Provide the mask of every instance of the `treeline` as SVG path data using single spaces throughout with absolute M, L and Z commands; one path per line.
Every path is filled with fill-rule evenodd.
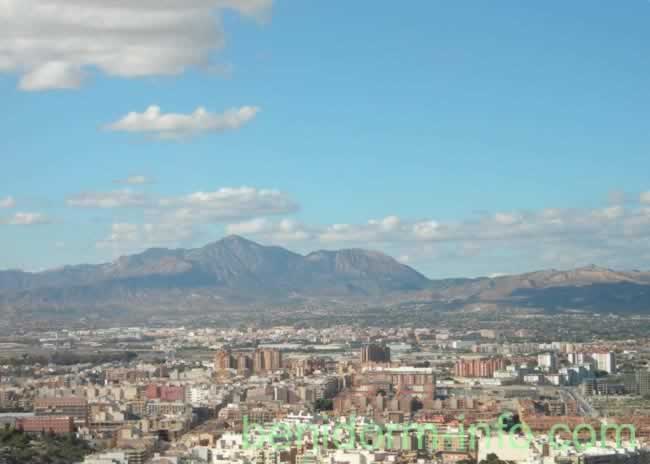
M 83 461 L 84 457 L 92 452 L 88 444 L 72 435 L 62 436 L 55 436 L 51 434 L 30 435 L 8 427 L 0 431 L 0 464 L 69 464 Z
M 32 366 L 36 364 L 43 365 L 53 364 L 63 366 L 88 363 L 93 364 L 99 364 L 113 362 L 127 362 L 131 361 L 137 357 L 137 353 L 128 351 L 122 352 L 96 353 L 82 353 L 65 351 L 67 352 L 55 352 L 50 354 L 44 355 L 25 354 L 19 357 L 4 358 L 0 358 L 0 364 L 15 367 Z

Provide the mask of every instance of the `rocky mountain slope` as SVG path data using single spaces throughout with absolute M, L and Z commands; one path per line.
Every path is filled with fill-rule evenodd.
M 11 317 L 46 317 L 50 314 L 71 314 L 78 316 L 98 311 L 105 316 L 140 313 L 158 313 L 209 312 L 215 309 L 272 307 L 310 304 L 325 305 L 335 302 L 339 306 L 364 304 L 387 305 L 405 302 L 428 303 L 434 309 L 460 308 L 485 304 L 513 307 L 532 307 L 547 310 L 576 310 L 631 312 L 650 312 L 650 273 L 637 271 L 621 272 L 594 266 L 565 271 L 551 270 L 493 278 L 430 280 L 415 270 L 381 253 L 359 249 L 314 252 L 304 256 L 279 247 L 261 245 L 237 236 L 231 236 L 197 249 L 151 249 L 139 254 L 123 257 L 112 263 L 74 266 L 38 273 L 15 271 L 0 271 L 0 311 Z
M 319 251 L 303 256 L 279 247 L 263 246 L 237 236 L 231 236 L 201 248 L 188 250 L 151 249 L 139 254 L 123 257 L 112 263 L 97 265 L 68 266 L 61 269 L 39 273 L 12 271 L 0 272 L 0 308 L 14 312 L 22 310 L 64 310 L 101 307 L 143 310 L 171 305 L 197 307 L 203 305 L 207 311 L 211 305 L 274 304 L 297 298 L 378 298 L 388 294 L 424 290 L 430 283 L 428 279 L 416 271 L 381 253 L 355 249 L 336 251 Z
M 432 289 L 421 293 L 418 298 L 422 300 L 453 302 L 458 306 L 483 303 L 513 307 L 527 307 L 548 310 L 584 310 L 596 312 L 650 312 L 650 273 L 638 271 L 621 272 L 592 265 L 570 270 L 547 270 L 517 275 L 510 275 L 493 278 L 486 278 L 459 280 L 440 286 L 440 281 L 434 281 Z

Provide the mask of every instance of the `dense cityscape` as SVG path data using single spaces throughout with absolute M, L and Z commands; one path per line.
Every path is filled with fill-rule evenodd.
M 0 0 L 0 464 L 650 464 L 650 59 L 650 0 L 413 0 L 408 2 L 297 0 Z
M 527 463 L 619 464 L 645 462 L 650 435 L 650 338 L 617 338 L 618 317 L 601 317 L 611 328 L 611 337 L 580 342 L 512 324 L 500 330 L 480 320 L 465 328 L 442 322 L 436 327 L 355 327 L 334 325 L 324 328 L 282 326 L 246 329 L 163 327 L 124 327 L 31 332 L 3 339 L 0 398 L 2 424 L 28 436 L 76 437 L 73 448 L 81 446 L 84 464 L 197 463 L 449 463 L 494 460 Z M 497 446 L 496 436 L 509 430 L 514 444 Z

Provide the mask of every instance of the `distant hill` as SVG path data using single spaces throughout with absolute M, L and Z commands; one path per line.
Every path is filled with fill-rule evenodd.
M 436 301 L 455 301 L 459 304 L 475 304 L 486 303 L 514 307 L 527 307 L 553 311 L 566 310 L 581 310 L 595 312 L 632 312 L 641 313 L 650 312 L 650 273 L 638 271 L 621 272 L 592 265 L 571 270 L 548 270 L 516 275 L 487 278 L 460 280 L 453 284 L 427 291 L 420 295 L 420 299 Z
M 616 312 L 650 312 L 650 273 L 637 271 L 621 272 L 594 266 L 565 271 L 551 270 L 493 278 L 430 280 L 415 270 L 382 253 L 359 249 L 314 252 L 304 256 L 280 247 L 264 246 L 238 236 L 230 236 L 197 249 L 152 249 L 105 264 L 71 266 L 39 273 L 0 271 L 0 311 L 10 319 L 43 318 L 59 315 L 77 317 L 100 313 L 106 318 L 148 314 L 171 315 L 254 308 L 336 304 L 339 308 L 361 304 L 390 305 L 405 302 L 424 302 L 440 308 L 459 308 L 484 304 L 513 307 L 530 307 L 555 311 L 568 309 Z
M 15 271 L 0 271 L 0 308 L 16 315 L 38 312 L 74 312 L 83 314 L 83 310 L 90 308 L 118 309 L 124 311 L 168 311 L 172 308 L 209 311 L 212 307 L 221 306 L 271 305 L 312 298 L 363 299 L 423 290 L 430 286 L 430 281 L 420 273 L 381 253 L 356 249 L 336 251 L 319 251 L 303 256 L 280 247 L 264 246 L 237 236 L 230 236 L 201 248 L 187 250 L 151 249 L 139 254 L 123 257 L 110 264 L 69 266 L 60 269 L 38 273 Z

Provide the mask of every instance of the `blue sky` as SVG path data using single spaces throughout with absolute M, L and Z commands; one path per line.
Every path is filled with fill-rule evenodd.
M 168 12 L 146 0 L 137 7 L 107 8 L 111 1 L 9 0 L 0 11 L 0 148 L 0 268 L 44 269 L 70 263 L 105 261 L 152 246 L 199 246 L 235 231 L 263 243 L 277 243 L 302 252 L 320 248 L 364 247 L 384 250 L 433 277 L 519 272 L 548 267 L 570 267 L 595 263 L 615 267 L 649 268 L 650 192 L 650 61 L 650 2 L 634 0 L 621 4 L 609 1 L 415 1 L 405 6 L 387 2 L 303 2 L 284 0 L 171 0 Z M 204 109 L 203 117 L 191 117 L 199 106 Z

